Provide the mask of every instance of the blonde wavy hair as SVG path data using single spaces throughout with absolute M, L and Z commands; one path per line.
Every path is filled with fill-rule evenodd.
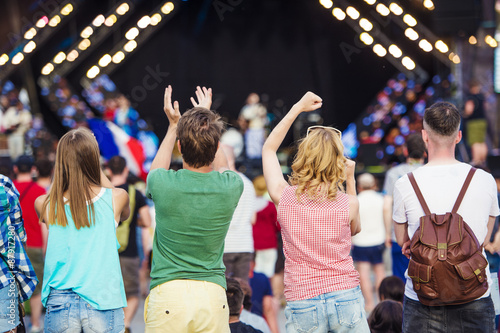
M 335 200 L 339 190 L 344 191 L 343 183 L 346 181 L 346 159 L 343 154 L 344 148 L 339 134 L 332 129 L 326 128 L 318 128 L 311 131 L 307 137 L 302 139 L 299 145 L 297 154 L 292 165 L 292 173 L 289 180 L 291 185 L 297 186 L 296 193 L 298 201 L 303 193 L 307 193 L 308 197 L 313 200 Z

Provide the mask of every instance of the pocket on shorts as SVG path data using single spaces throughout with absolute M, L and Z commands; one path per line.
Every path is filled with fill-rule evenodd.
M 313 332 L 317 329 L 319 325 L 318 320 L 318 311 L 316 306 L 309 303 L 305 303 L 301 302 L 299 303 L 289 302 L 287 306 L 287 311 L 285 311 L 287 315 L 287 320 L 292 322 L 297 332 L 302 333 L 308 333 Z
M 335 303 L 338 315 L 339 324 L 343 326 L 352 328 L 358 324 L 363 317 L 364 312 L 362 299 L 360 290 L 358 295 L 358 293 L 353 294 L 354 298 L 339 300 Z
M 89 321 L 89 329 L 97 333 L 116 333 L 121 332 L 125 329 L 124 322 L 124 314 L 123 309 L 102 310 L 98 310 L 87 304 L 87 308 Z
M 48 305 L 46 313 L 45 321 L 46 331 L 53 333 L 62 333 L 69 329 L 69 313 L 70 313 L 69 309 L 70 303 L 66 303 L 64 304 L 52 305 Z

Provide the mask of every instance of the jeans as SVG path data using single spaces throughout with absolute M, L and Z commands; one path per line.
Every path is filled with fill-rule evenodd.
M 328 332 L 370 332 L 368 325 L 364 308 L 364 300 L 359 286 L 352 289 L 332 292 L 323 294 L 306 300 L 292 301 L 288 302 L 285 309 L 286 323 L 286 329 L 287 333 L 311 333 L 315 332 L 319 333 Z
M 71 290 L 60 290 L 52 289 L 47 300 L 47 308 L 44 325 L 45 327 L 45 332 L 56 333 L 78 333 L 82 332 L 87 333 L 119 333 L 124 332 L 124 313 L 122 308 L 107 310 L 97 310 L 91 306 L 77 294 Z
M 491 297 L 483 298 L 464 304 L 459 305 L 439 306 L 426 306 L 417 301 L 410 299 L 405 296 L 404 302 L 403 319 L 403 332 L 411 333 L 418 332 L 424 332 L 435 333 L 442 332 L 463 333 L 480 332 L 491 333 L 495 333 L 495 317 L 494 306 Z

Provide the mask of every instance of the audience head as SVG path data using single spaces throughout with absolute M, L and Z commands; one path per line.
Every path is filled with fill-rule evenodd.
M 253 179 L 253 183 L 256 194 L 256 195 L 260 197 L 267 193 L 267 187 L 264 176 L 263 175 L 259 175 Z
M 380 300 L 392 300 L 397 301 L 402 303 L 404 298 L 404 294 L 405 286 L 404 282 L 397 276 L 391 276 L 384 278 L 380 284 L 379 289 L 379 296 Z
M 54 167 L 54 163 L 51 161 L 47 159 L 43 158 L 44 159 L 40 159 L 35 162 L 35 165 L 38 171 L 38 176 L 41 178 L 48 178 L 52 176 L 52 172 Z
M 184 162 L 192 167 L 197 168 L 208 166 L 212 163 L 215 157 L 224 125 L 219 115 L 214 112 L 202 107 L 194 107 L 183 114 L 178 123 L 177 128 L 177 135 L 180 144 L 180 148 Z
M 239 282 L 241 288 L 244 294 L 243 303 L 243 308 L 248 311 L 251 311 L 252 303 L 251 299 L 252 295 L 252 290 L 250 284 L 246 280 L 236 277 L 234 279 Z
M 122 175 L 127 167 L 126 164 L 126 159 L 121 156 L 116 155 L 109 159 L 107 163 L 107 167 L 113 176 L 114 175 Z
M 446 102 L 439 102 L 432 105 L 424 111 L 424 117 L 423 126 L 429 138 L 429 140 L 443 144 L 453 144 L 459 132 L 460 123 L 461 117 L 459 112 L 453 104 Z
M 230 314 L 230 316 L 234 316 L 239 317 L 242 310 L 243 301 L 244 295 L 241 287 L 239 282 L 235 279 L 231 278 L 226 278 L 226 285 L 227 283 L 226 293 Z
M 91 186 L 100 186 L 101 181 L 100 154 L 98 144 L 92 132 L 85 128 L 81 127 L 70 131 L 61 138 L 58 144 L 56 152 L 56 158 L 54 170 L 53 183 L 44 206 L 44 212 L 49 201 L 51 202 L 48 223 L 66 226 L 67 221 L 64 209 L 57 209 L 57 207 L 64 207 L 64 193 L 68 194 L 71 213 L 77 229 L 85 226 L 89 226 L 93 220 L 94 212 L 93 204 L 89 204 L 90 212 L 90 216 L 88 215 L 87 202 L 90 202 L 95 195 L 91 190 Z M 45 212 L 40 215 L 45 217 Z
M 371 333 L 402 333 L 403 309 L 402 303 L 391 300 L 386 300 L 380 302 L 375 308 L 370 315 L 368 319 L 368 323 L 370 328 Z
M 14 171 L 18 174 L 23 174 L 30 173 L 32 170 L 34 166 L 34 160 L 32 156 L 26 155 L 20 155 L 15 162 L 14 167 L 15 165 Z
M 424 158 L 426 151 L 425 143 L 424 142 L 420 133 L 414 133 L 409 135 L 406 139 L 406 143 L 405 143 L 407 151 L 407 157 L 410 158 L 416 159 L 420 159 Z
M 292 165 L 292 174 L 290 179 L 291 185 L 297 185 L 297 196 L 307 191 L 310 198 L 315 199 L 319 197 L 334 200 L 339 189 L 343 189 L 343 184 L 346 179 L 346 159 L 343 153 L 343 146 L 340 133 L 336 129 L 325 127 L 319 127 L 312 129 L 308 129 L 308 135 L 300 142 L 296 156 Z
M 363 173 L 357 177 L 357 180 L 358 192 L 366 190 L 374 190 L 376 187 L 376 180 L 374 176 L 372 174 L 368 173 Z

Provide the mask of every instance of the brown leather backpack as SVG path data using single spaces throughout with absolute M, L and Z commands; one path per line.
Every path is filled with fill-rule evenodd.
M 488 263 L 482 253 L 483 247 L 478 241 L 473 232 L 464 220 L 457 212 L 476 169 L 472 167 L 457 198 L 452 211 L 443 215 L 439 215 L 431 213 L 424 199 L 412 173 L 407 174 L 425 214 L 420 219 L 420 225 L 411 239 L 410 251 L 411 257 L 408 268 L 408 276 L 413 280 L 413 287 L 421 303 L 428 306 L 454 305 L 467 303 L 480 297 L 489 289 L 485 270 Z

